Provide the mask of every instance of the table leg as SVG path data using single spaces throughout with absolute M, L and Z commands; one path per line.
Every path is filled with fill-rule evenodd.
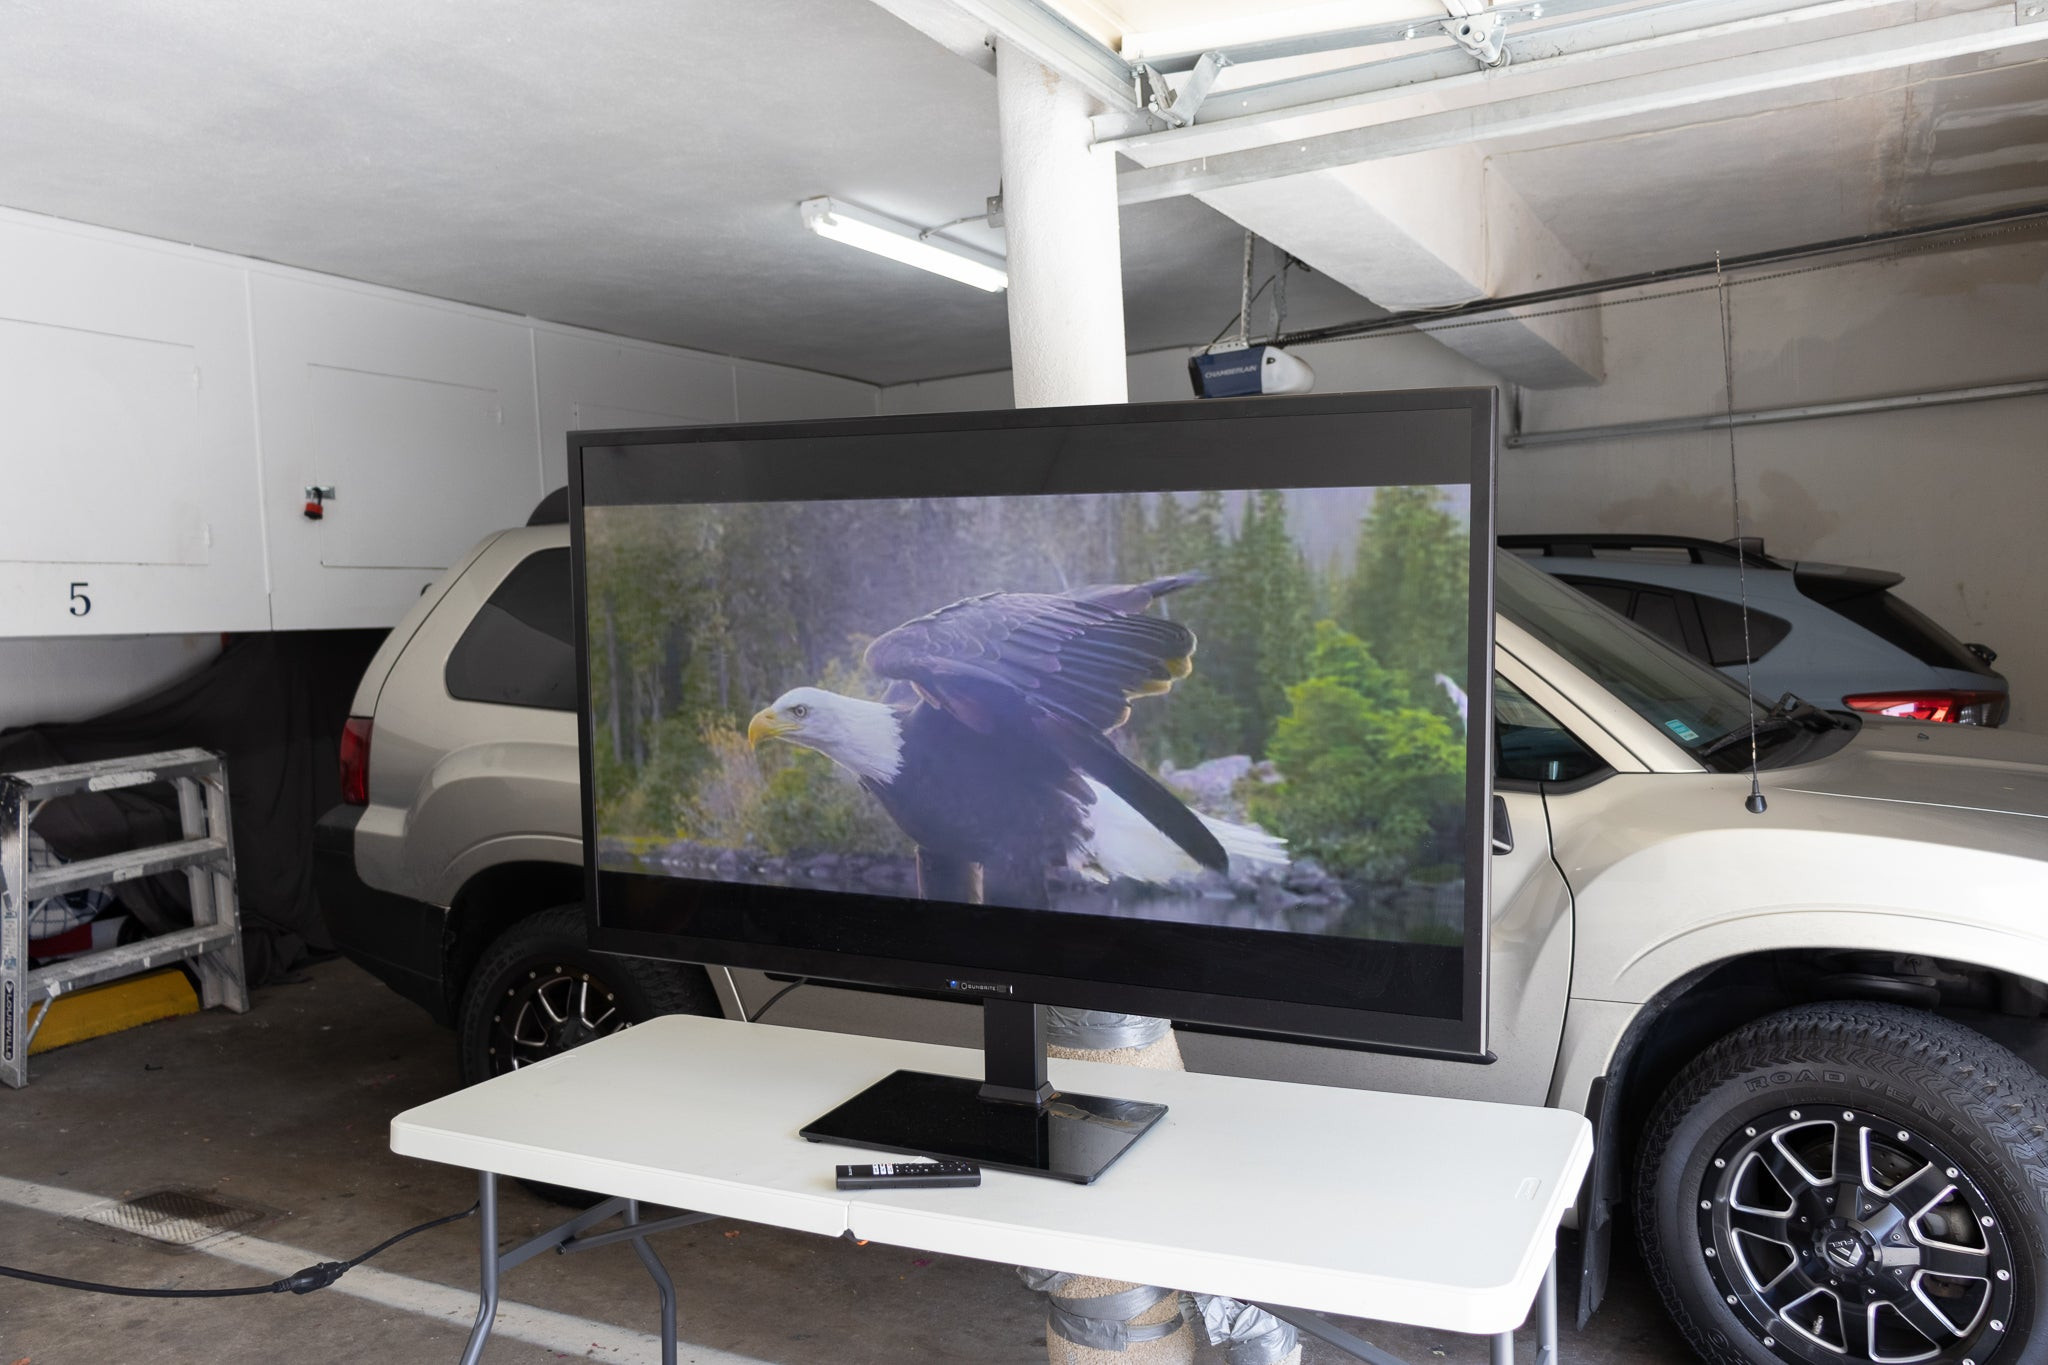
M 657 1285 L 660 1297 L 662 1365 L 677 1365 L 677 1315 L 676 1292 L 671 1278 L 664 1265 L 642 1236 L 630 1239 L 634 1252 Z M 640 1222 L 638 1201 L 627 1200 L 622 1220 L 626 1227 L 633 1227 Z
M 1489 1365 L 1514 1365 L 1515 1348 L 1513 1332 L 1505 1332 L 1489 1337 L 1490 1346 Z
M 498 1216 L 496 1178 L 491 1172 L 479 1172 L 480 1302 L 477 1317 L 461 1359 L 461 1365 L 477 1365 L 492 1328 L 498 1307 L 500 1259 L 498 1248 Z
M 1559 1359 L 1558 1264 L 1554 1254 L 1539 1291 L 1538 1304 L 1538 1351 L 1536 1365 L 1556 1365 Z

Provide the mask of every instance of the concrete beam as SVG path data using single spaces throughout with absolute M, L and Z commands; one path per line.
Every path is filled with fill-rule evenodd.
M 1198 198 L 1337 281 L 1390 311 L 1437 307 L 1584 279 L 1585 270 L 1475 148 L 1464 147 L 1217 190 Z M 1540 388 L 1596 383 L 1604 376 L 1598 314 L 1585 312 L 1546 317 L 1511 317 L 1431 333 L 1435 340 L 1515 383 Z
M 2048 43 L 2048 24 L 2016 25 L 2012 8 L 2000 6 L 1703 62 L 1677 71 L 1661 70 L 1387 121 L 1317 136 L 1293 137 L 1246 149 L 1182 159 L 1153 145 L 1151 134 L 1112 143 L 1144 166 L 1121 177 L 1120 197 L 1125 204 L 1213 191 L 1430 151 L 1614 123 L 1645 114 L 1710 105 L 1744 96 L 1822 86 L 1833 81 L 1974 54 Z M 1206 132 L 1199 123 L 1189 136 Z

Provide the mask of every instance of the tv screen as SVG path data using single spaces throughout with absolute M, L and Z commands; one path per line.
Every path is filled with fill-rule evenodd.
M 1489 799 L 1493 393 L 1448 390 L 576 434 L 571 439 L 571 499 L 583 688 L 584 813 L 593 943 L 610 950 L 908 989 L 1161 1016 L 1217 1026 L 1465 1056 L 1482 1054 Z

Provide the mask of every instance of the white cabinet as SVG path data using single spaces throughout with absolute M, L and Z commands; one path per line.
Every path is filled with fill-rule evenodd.
M 0 638 L 391 626 L 433 578 L 487 532 L 523 523 L 544 492 L 564 484 L 568 431 L 874 413 L 878 390 L 853 381 L 632 341 L 0 208 Z M 317 521 L 303 515 L 309 486 L 335 490 Z
M 251 395 L 244 274 L 217 264 L 13 221 L 0 221 L 0 608 L 0 636 L 62 636 L 264 629 L 269 622 Z
M 515 320 L 343 286 L 258 274 L 251 281 L 265 503 L 269 518 L 273 624 L 277 629 L 389 625 L 429 581 L 487 531 L 522 523 L 541 493 L 530 327 Z M 308 485 L 335 489 L 321 520 L 303 516 Z
M 730 422 L 736 413 L 733 363 L 635 342 L 545 328 L 534 330 L 543 483 L 551 490 L 566 483 L 566 437 L 570 431 Z

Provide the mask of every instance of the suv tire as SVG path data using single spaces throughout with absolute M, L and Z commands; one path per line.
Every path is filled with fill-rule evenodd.
M 2048 1360 L 2048 1332 L 2037 1332 L 2041 1294 L 2048 1281 L 2048 1081 L 2008 1050 L 1948 1019 L 1897 1006 L 1839 1001 L 1798 1007 L 1758 1020 L 1717 1043 L 1674 1079 L 1644 1132 L 1637 1169 L 1635 1214 L 1646 1262 L 1670 1313 L 1703 1359 L 1723 1365 L 1919 1359 L 1985 1365 L 2041 1365 Z
M 516 922 L 487 947 L 469 977 L 456 1023 L 462 1081 L 466 1086 L 663 1014 L 719 1015 L 718 1002 L 702 969 L 595 952 L 588 946 L 585 913 L 580 903 L 543 910 Z

